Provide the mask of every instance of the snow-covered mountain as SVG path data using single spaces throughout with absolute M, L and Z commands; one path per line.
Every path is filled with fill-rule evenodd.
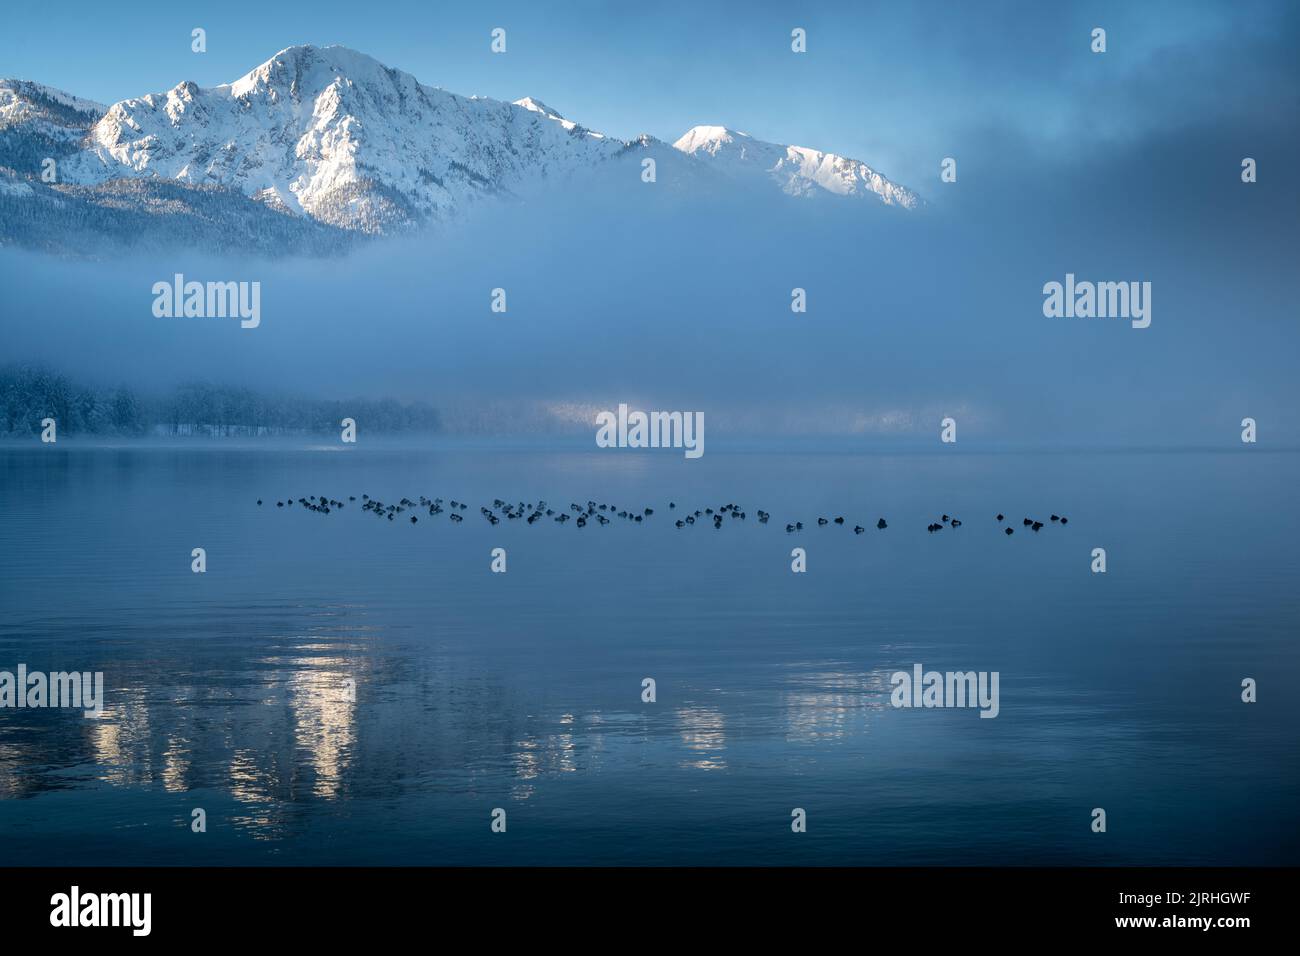
M 384 234 L 459 216 L 487 197 L 511 198 L 613 175 L 639 180 L 641 159 L 654 157 L 661 177 L 699 189 L 726 190 L 741 183 L 793 196 L 844 196 L 911 210 L 923 204 L 919 197 L 860 162 L 806 148 L 765 143 L 720 127 L 696 127 L 671 146 L 648 135 L 627 142 L 586 128 L 530 96 L 512 103 L 449 93 L 346 47 L 290 46 L 232 83 L 204 89 L 187 80 L 166 92 L 124 100 L 106 108 L 38 84 L 0 80 L 0 197 L 12 201 L 44 191 L 48 202 L 76 197 L 108 209 L 140 197 L 140 211 L 147 212 L 165 183 L 175 199 L 194 189 L 205 189 L 204 209 L 212 196 L 228 196 L 232 216 L 249 229 L 263 230 L 260 214 L 243 207 L 248 201 L 278 215 L 352 233 Z M 58 160 L 57 184 L 40 183 L 42 158 Z M 145 180 L 154 190 L 112 186 L 113 203 L 102 202 L 105 190 L 122 180 Z M 13 239 L 0 224 L 0 242 Z
M 292 254 L 321 255 L 342 251 L 351 246 L 351 233 L 304 217 L 287 215 L 240 193 L 211 184 L 193 185 L 161 178 L 116 177 L 102 173 L 79 183 L 75 175 L 93 127 L 109 108 L 38 83 L 0 79 L 0 246 L 17 245 L 49 252 L 94 255 L 119 252 L 126 248 L 160 249 L 193 246 L 269 256 Z
M 908 209 L 917 208 L 922 202 L 915 193 L 889 180 L 863 162 L 804 147 L 779 145 L 757 140 L 746 134 L 718 126 L 695 126 L 673 144 L 675 148 L 690 156 L 707 158 L 728 176 L 739 178 L 762 176 L 772 179 L 787 195 L 814 197 L 824 193 L 862 198 Z
M 444 219 L 484 195 L 515 193 L 550 176 L 588 167 L 616 155 L 624 145 L 533 107 L 458 95 L 419 83 L 414 77 L 347 48 L 300 46 L 286 49 L 231 84 L 204 89 L 185 81 L 169 91 L 115 103 L 93 127 L 85 150 L 69 175 L 79 182 L 126 174 L 222 185 L 331 224 L 378 233 L 415 220 Z
M 6 128 L 26 122 L 44 124 L 47 130 L 79 129 L 84 131 L 107 111 L 102 104 L 70 95 L 60 90 L 29 81 L 15 80 L 0 80 L 0 128 Z
M 78 150 L 89 129 L 106 111 L 105 106 L 38 83 L 16 80 L 0 80 L 0 165 L 40 175 L 40 163 L 47 157 L 58 159 Z

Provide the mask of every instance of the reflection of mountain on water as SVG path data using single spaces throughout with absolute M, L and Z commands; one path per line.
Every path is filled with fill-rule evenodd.
M 869 731 L 869 715 L 888 706 L 889 681 L 887 671 L 866 672 L 816 669 L 818 665 L 805 665 L 815 668 L 806 672 L 799 670 L 789 675 L 782 695 L 787 739 L 805 743 L 839 741 Z
M 241 808 L 231 821 L 260 838 L 279 838 L 315 803 L 391 797 L 412 790 L 465 793 L 486 779 L 494 787 L 502 774 L 517 781 L 511 796 L 524 800 L 538 776 L 579 769 L 600 745 L 600 735 L 583 733 L 588 720 L 564 713 L 543 733 L 527 702 L 513 697 L 498 683 L 462 670 L 463 664 L 394 647 L 390 655 L 376 644 L 374 628 L 346 622 L 356 609 L 297 609 L 339 621 L 316 626 L 310 636 L 265 639 L 257 656 L 239 657 L 240 641 L 215 660 L 194 656 L 183 643 L 159 646 L 155 658 L 95 662 L 106 675 L 106 707 L 98 720 L 56 711 L 11 711 L 0 724 L 0 798 L 31 797 L 53 790 L 102 786 L 160 788 L 170 793 L 211 790 L 229 794 Z
M 626 759 L 626 747 L 645 743 L 648 734 L 660 732 L 679 769 L 727 770 L 729 713 L 698 698 L 662 714 L 667 722 L 656 729 L 652 711 L 539 714 L 537 703 L 451 658 L 413 655 L 399 647 L 386 654 L 373 628 L 348 621 L 356 608 L 298 609 L 331 619 L 308 636 L 267 639 L 259 656 L 227 662 L 223 670 L 205 658 L 183 662 L 176 644 L 172 656 L 95 665 L 108 673 L 106 709 L 97 720 L 54 711 L 12 712 L 0 726 L 0 798 L 28 797 L 59 789 L 100 786 L 158 788 L 176 794 L 205 789 L 228 793 L 241 808 L 232 821 L 262 838 L 277 838 L 313 803 L 388 798 L 412 790 L 457 795 L 492 788 L 504 777 L 514 800 L 528 799 L 541 778 L 598 769 L 602 761 Z M 884 673 L 827 670 L 811 664 L 780 676 L 780 723 L 789 742 L 835 741 L 865 733 L 868 718 L 887 698 Z

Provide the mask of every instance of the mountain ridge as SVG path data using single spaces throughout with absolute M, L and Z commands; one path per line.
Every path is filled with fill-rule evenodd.
M 38 184 L 44 157 L 58 163 L 57 191 L 78 187 L 93 192 L 119 180 L 163 181 L 181 187 L 215 187 L 286 215 L 352 233 L 388 235 L 459 218 L 482 200 L 528 196 L 560 184 L 583 183 L 601 169 L 639 183 L 641 159 L 655 158 L 660 178 L 690 180 L 693 188 L 772 187 L 788 196 L 852 198 L 911 211 L 925 206 L 923 199 L 860 161 L 809 148 L 767 143 L 723 127 L 695 127 L 671 144 L 646 134 L 627 141 L 587 128 L 530 95 L 512 102 L 449 92 L 346 46 L 288 46 L 232 82 L 204 88 L 187 79 L 165 91 L 128 98 L 105 106 L 43 84 L 0 79 L 0 195 L 21 200 Z

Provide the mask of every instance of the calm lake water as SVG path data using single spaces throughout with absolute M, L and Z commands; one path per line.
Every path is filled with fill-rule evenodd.
M 615 864 L 1300 864 L 1300 719 L 1298 454 L 1241 447 L 1222 452 L 956 453 L 709 453 L 693 462 L 672 451 L 546 450 L 426 443 L 421 447 L 285 448 L 256 445 L 91 446 L 0 444 L 0 669 L 103 671 L 107 709 L 98 719 L 67 710 L 0 710 L 0 864 Z M 973 709 L 892 709 L 889 676 L 918 662 L 928 669 L 1000 672 L 1000 716 L 981 720 Z M 656 512 L 639 525 L 488 524 L 477 511 L 497 498 L 567 507 L 589 499 Z M 418 509 L 389 522 L 360 510 L 363 492 L 387 502 L 422 495 L 468 502 L 463 525 Z M 733 502 L 749 517 L 677 530 L 676 515 Z M 327 516 L 274 502 L 309 495 L 359 500 Z M 943 512 L 963 519 L 962 528 L 926 533 Z M 1020 518 L 1068 515 L 1033 535 Z M 508 573 L 490 573 L 492 548 L 508 549 Z M 807 549 L 808 573 L 790 573 L 792 547 Z M 1258 704 L 1240 702 L 1242 678 L 1258 680 Z M 1106 548 L 1108 573 L 1090 573 L 1092 548 Z M 190 572 L 192 548 L 207 549 L 207 573 Z M 1091 833 L 1092 808 L 1106 808 L 1107 833 Z M 807 833 L 790 832 L 794 807 L 807 810 Z M 656 679 L 657 702 L 641 703 L 642 678 Z M 207 811 L 207 833 L 190 832 L 193 808 Z M 490 813 L 505 808 L 507 833 L 491 833 Z M 993 517 L 1001 510 L 1018 530 L 1007 538 Z

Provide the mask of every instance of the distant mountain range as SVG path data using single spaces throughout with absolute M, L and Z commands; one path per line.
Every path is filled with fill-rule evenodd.
M 107 107 L 34 82 L 0 79 L 0 243 L 78 253 L 98 242 L 139 246 L 158 243 L 240 248 L 249 252 L 322 254 L 343 249 L 362 236 L 395 234 L 459 218 L 484 198 L 520 198 L 613 175 L 639 185 L 643 158 L 655 159 L 657 180 L 679 188 L 716 192 L 738 189 L 917 210 L 925 201 L 860 161 L 801 147 L 770 144 L 720 126 L 696 126 L 670 146 L 646 134 L 628 142 L 586 128 L 530 96 L 512 103 L 449 93 L 346 47 L 289 47 L 234 82 L 206 89 L 185 81 L 166 92 L 127 99 Z

